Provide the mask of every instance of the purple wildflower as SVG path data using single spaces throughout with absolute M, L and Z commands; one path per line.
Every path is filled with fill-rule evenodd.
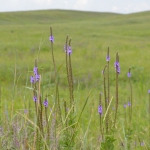
M 38 74 L 35 75 L 35 80 L 38 81 L 39 81 L 40 77 L 40 75 Z
M 99 106 L 98 107 L 98 112 L 101 116 L 103 111 L 103 110 L 101 105 Z
M 115 68 L 118 74 L 120 74 L 120 65 L 118 61 L 117 61 L 114 63 L 115 67 Z
M 34 75 L 37 75 L 38 73 L 38 68 L 36 67 L 34 67 L 33 72 L 34 70 Z
M 33 70 L 34 74 L 35 75 L 30 77 L 30 81 L 31 83 L 35 83 L 35 82 L 39 81 L 40 77 L 40 75 L 38 73 L 38 67 L 34 67 Z
M 54 37 L 51 35 L 49 38 L 50 41 L 53 42 L 54 42 Z
M 48 100 L 46 98 L 45 101 L 43 103 L 45 107 L 48 107 Z
M 72 50 L 71 46 L 67 46 L 67 49 L 66 46 L 64 46 L 65 52 L 67 52 L 68 56 L 70 54 L 72 54 Z
M 27 114 L 28 112 L 27 108 L 26 110 L 25 108 L 24 113 Z
M 68 54 L 72 54 L 72 50 L 71 46 L 68 46 L 68 51 L 67 49 Z
M 150 90 L 148 90 L 148 94 L 150 94 Z
M 126 108 L 126 104 L 124 104 L 124 108 Z
M 34 76 L 30 76 L 30 82 L 33 83 L 35 82 L 35 80 Z
M 128 104 L 129 108 L 131 105 L 131 103 L 129 101 Z
M 132 77 L 131 76 L 131 73 L 129 71 L 127 74 L 128 78 Z
M 142 142 L 141 141 L 140 146 L 144 146 L 144 142 Z
M 37 101 L 37 97 L 35 95 L 33 98 L 34 103 L 35 102 Z
M 107 62 L 110 61 L 110 58 L 108 54 L 106 57 L 106 60 Z

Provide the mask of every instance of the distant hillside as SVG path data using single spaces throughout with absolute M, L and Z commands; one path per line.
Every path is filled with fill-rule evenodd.
M 105 25 L 110 24 L 110 23 L 115 25 L 122 24 L 131 24 L 143 22 L 143 21 L 150 22 L 149 15 L 150 17 L 150 11 L 137 13 L 129 14 L 125 15 L 121 14 L 111 13 L 91 12 L 78 11 L 64 10 L 42 10 L 38 11 L 34 11 L 14 12 L 10 12 L 0 13 L 0 24 L 4 25 L 5 24 L 29 24 L 39 23 L 40 24 L 54 23 L 73 22 L 86 20 L 93 21 L 98 21 Z
M 96 20 L 101 18 L 102 20 L 106 18 L 110 18 L 116 16 L 120 16 L 119 14 L 111 13 L 107 13 L 89 12 L 78 11 L 62 10 L 45 10 L 43 11 L 34 11 L 18 12 L 14 12 L 0 13 L 0 24 L 5 24 L 12 23 L 10 24 L 27 23 L 47 23 L 67 21 L 67 22 L 87 20 Z

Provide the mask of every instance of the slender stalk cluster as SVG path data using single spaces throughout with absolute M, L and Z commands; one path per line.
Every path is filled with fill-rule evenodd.
M 54 52 L 53 48 L 54 38 L 52 31 L 52 27 L 50 27 L 50 35 L 49 39 L 51 44 L 51 51 L 53 63 L 54 69 L 54 74 L 55 90 L 55 98 L 54 96 L 55 102 L 54 112 L 53 115 L 54 113 L 52 120 L 53 120 L 52 123 L 53 121 L 53 126 L 55 129 L 53 131 L 54 146 L 56 149 L 57 145 L 56 147 L 57 144 L 56 137 L 56 131 L 57 133 L 56 129 L 60 120 L 61 124 L 62 122 L 61 110 L 60 103 L 59 95 L 59 91 L 58 84 L 59 86 L 58 77 L 58 72 L 56 71 L 56 67 L 54 54 L 53 50 Z M 57 120 L 57 118 L 58 114 L 60 119 Z
M 106 119 L 105 125 L 106 123 L 106 133 L 108 133 L 109 129 L 109 109 L 108 108 L 110 100 L 110 92 L 109 85 L 110 87 L 109 78 L 109 63 L 110 59 L 109 50 L 109 46 L 108 49 L 106 57 L 106 61 L 107 63 L 104 68 L 102 72 L 103 76 L 103 82 L 104 96 L 105 106 L 106 118 L 105 121 Z
M 41 77 L 38 70 L 37 64 L 37 60 L 35 60 L 35 66 L 33 70 L 34 75 L 30 77 L 30 82 L 32 83 L 33 87 L 33 100 L 35 104 L 36 115 L 37 121 L 37 128 L 35 137 L 36 149 L 38 150 L 42 149 L 43 145 L 47 150 L 47 146 L 42 144 L 44 140 L 43 138 L 45 138 L 47 143 L 51 144 L 50 143 L 50 128 L 48 118 L 48 100 L 47 95 L 44 101 L 42 100 L 41 89 Z M 56 93 L 55 100 L 54 117 L 54 124 L 55 129 L 53 130 L 54 142 L 53 141 L 55 149 L 56 147 L 56 112 L 57 112 L 56 108 L 57 100 L 59 96 L 58 88 L 58 84 L 56 84 Z M 57 83 L 56 80 L 56 68 L 54 56 L 53 50 L 53 46 L 54 38 L 52 33 L 52 29 L 50 26 L 50 35 L 49 39 L 51 43 L 52 53 L 52 57 L 54 68 L 55 79 L 55 83 Z M 43 123 L 44 125 L 44 119 L 46 123 L 46 128 L 45 130 Z M 44 110 L 43 108 L 44 105 Z M 46 135 L 45 133 L 46 131 Z
M 46 139 L 47 143 L 50 143 L 50 131 L 49 127 L 48 114 L 47 110 L 48 106 L 48 100 L 47 95 L 44 101 L 42 100 L 41 91 L 41 77 L 38 70 L 37 64 L 37 60 L 35 60 L 35 66 L 33 70 L 34 74 L 35 75 L 30 77 L 30 82 L 32 83 L 33 89 L 33 100 L 35 104 L 36 117 L 37 127 L 35 135 L 35 146 L 37 150 L 41 150 L 43 148 L 44 144 L 43 145 L 44 138 Z M 44 127 L 44 119 L 46 122 L 46 130 Z M 45 149 L 47 149 L 47 147 L 45 144 Z M 44 105 L 44 110 L 43 108 Z M 45 114 L 44 112 L 45 109 Z M 38 75 L 38 79 L 37 77 Z M 46 135 L 45 133 L 46 131 Z
M 73 87 L 73 78 L 72 69 L 71 56 L 72 52 L 71 43 L 71 39 L 69 39 L 69 44 L 68 41 L 68 36 L 67 34 L 66 41 L 65 49 L 66 55 L 66 66 L 67 78 L 69 87 L 70 99 L 70 109 L 73 105 L 73 113 L 74 111 L 74 97 L 73 90 L 74 92 Z
M 37 128 L 38 126 L 36 133 L 36 138 L 35 136 L 36 142 L 36 149 L 40 149 L 41 147 L 41 141 L 42 139 L 40 135 L 41 133 L 43 136 L 43 130 L 42 115 L 42 107 L 40 88 L 40 81 L 41 77 L 40 77 L 37 65 L 37 58 L 35 61 L 35 66 L 33 70 L 34 74 L 35 75 L 30 77 L 30 82 L 32 83 L 33 87 L 33 100 L 35 104 L 36 115 L 37 121 Z
M 68 116 L 66 119 L 66 128 L 68 128 L 69 125 L 70 126 L 72 127 L 69 127 L 70 128 L 66 130 L 67 132 L 66 136 L 66 140 L 69 146 L 69 147 L 74 143 L 75 133 L 75 126 L 72 126 L 73 123 L 74 125 L 75 120 L 74 122 L 74 110 L 75 106 L 74 101 L 74 93 L 73 80 L 72 65 L 71 57 L 72 51 L 71 42 L 71 38 L 69 39 L 67 34 L 65 46 L 64 48 L 66 53 L 65 57 L 66 55 L 66 68 L 67 78 L 69 90 L 70 102 L 70 108 Z M 66 102 L 66 100 L 64 104 L 65 106 L 66 107 Z M 67 112 L 66 113 L 66 108 L 65 109 L 65 116 Z

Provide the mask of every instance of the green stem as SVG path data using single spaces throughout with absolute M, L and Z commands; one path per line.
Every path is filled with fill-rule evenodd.
M 104 68 L 103 73 L 103 80 L 104 92 L 105 106 L 105 113 L 107 110 L 107 98 L 106 87 L 106 83 L 105 70 L 107 66 L 107 64 Z M 108 131 L 108 127 L 107 120 L 106 118 L 106 134 Z M 107 116 L 105 117 L 107 118 Z
M 73 104 L 73 113 L 74 111 L 74 101 L 73 88 L 73 81 L 72 68 L 71 60 L 71 56 L 69 53 L 69 74 L 70 78 L 69 76 L 70 80 L 70 91 L 71 103 L 71 107 Z
M 54 56 L 53 47 L 53 41 L 49 41 L 51 42 L 51 47 L 52 57 L 54 68 L 54 72 L 56 78 L 56 68 Z M 52 29 L 52 27 L 50 27 L 50 36 L 53 36 Z
M 116 101 L 115 105 L 116 103 L 115 108 L 115 112 L 114 125 L 114 129 L 115 127 L 116 121 L 118 108 L 118 68 L 116 66 Z M 117 52 L 116 57 L 116 62 L 120 63 L 119 62 L 119 56 Z
M 102 125 L 102 115 L 100 113 L 100 133 L 102 137 L 103 140 L 103 138 Z M 99 106 L 102 106 L 101 95 L 101 94 L 100 92 L 99 99 Z
M 129 77 L 130 90 L 131 94 L 130 92 L 130 104 L 131 102 L 130 110 L 131 108 L 130 115 L 130 123 L 132 120 L 132 104 L 133 106 L 132 97 L 132 88 L 131 79 Z
M 110 98 L 110 90 L 109 85 L 110 87 L 109 76 L 109 59 L 107 62 L 107 83 L 108 81 L 107 90 L 108 94 L 107 99 L 107 106 L 109 106 Z M 106 121 L 106 129 L 108 132 L 109 128 L 109 109 L 107 114 Z M 109 58 L 110 57 L 109 54 L 109 46 L 108 48 L 107 57 Z

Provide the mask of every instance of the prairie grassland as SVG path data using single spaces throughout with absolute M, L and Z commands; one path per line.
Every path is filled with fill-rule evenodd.
M 150 22 L 149 18 L 150 12 L 146 12 L 124 15 L 120 14 L 88 12 L 57 10 L 48 10 L 44 11 L 18 12 L 0 13 L 0 50 L 1 54 L 0 63 L 1 108 L 1 127 L 5 128 L 8 121 L 10 126 L 18 112 L 24 112 L 27 108 L 33 119 L 35 113 L 30 80 L 30 77 L 33 73 L 34 61 L 38 58 L 38 68 L 42 78 L 42 98 L 44 99 L 45 95 L 51 95 L 49 99 L 49 105 L 50 109 L 54 105 L 53 98 L 55 92 L 54 71 L 51 53 L 51 45 L 49 39 L 50 33 L 49 28 L 52 26 L 54 38 L 54 54 L 56 63 L 56 67 L 59 71 L 58 75 L 59 85 L 60 109 L 64 109 L 63 103 L 65 99 L 69 104 L 69 96 L 67 82 L 64 47 L 67 33 L 72 40 L 71 44 L 73 51 L 72 56 L 72 65 L 74 84 L 74 94 L 76 109 L 75 108 L 76 116 L 79 116 L 89 93 L 89 98 L 78 125 L 78 132 L 77 137 L 78 145 L 74 146 L 74 149 L 78 148 L 83 149 L 99 149 L 98 140 L 100 135 L 99 128 L 99 115 L 97 111 L 100 92 L 104 93 L 103 88 L 103 77 L 101 72 L 106 64 L 107 49 L 110 48 L 110 96 L 112 100 L 110 107 L 110 113 L 113 119 L 113 113 L 115 105 L 115 70 L 114 65 L 116 53 L 118 51 L 121 70 L 118 81 L 119 89 L 119 101 L 116 130 L 114 135 L 115 139 L 114 145 L 116 149 L 145 149 L 150 148 L 149 141 L 150 137 L 149 132 L 149 100 L 148 91 L 150 88 L 150 71 L 149 67 L 150 59 L 149 60 L 150 52 L 150 29 L 149 31 Z M 131 68 L 132 98 L 133 101 L 132 124 L 129 125 L 132 132 L 128 133 L 131 138 L 124 134 L 125 124 L 125 111 L 128 118 L 129 108 L 124 109 L 123 105 L 128 103 L 130 98 L 130 86 L 127 74 L 129 68 Z M 104 94 L 102 94 L 102 103 L 104 106 Z M 141 146 L 142 141 L 145 146 Z M 1 139 L 4 140 L 4 134 Z M 130 141 L 131 146 L 128 145 Z

